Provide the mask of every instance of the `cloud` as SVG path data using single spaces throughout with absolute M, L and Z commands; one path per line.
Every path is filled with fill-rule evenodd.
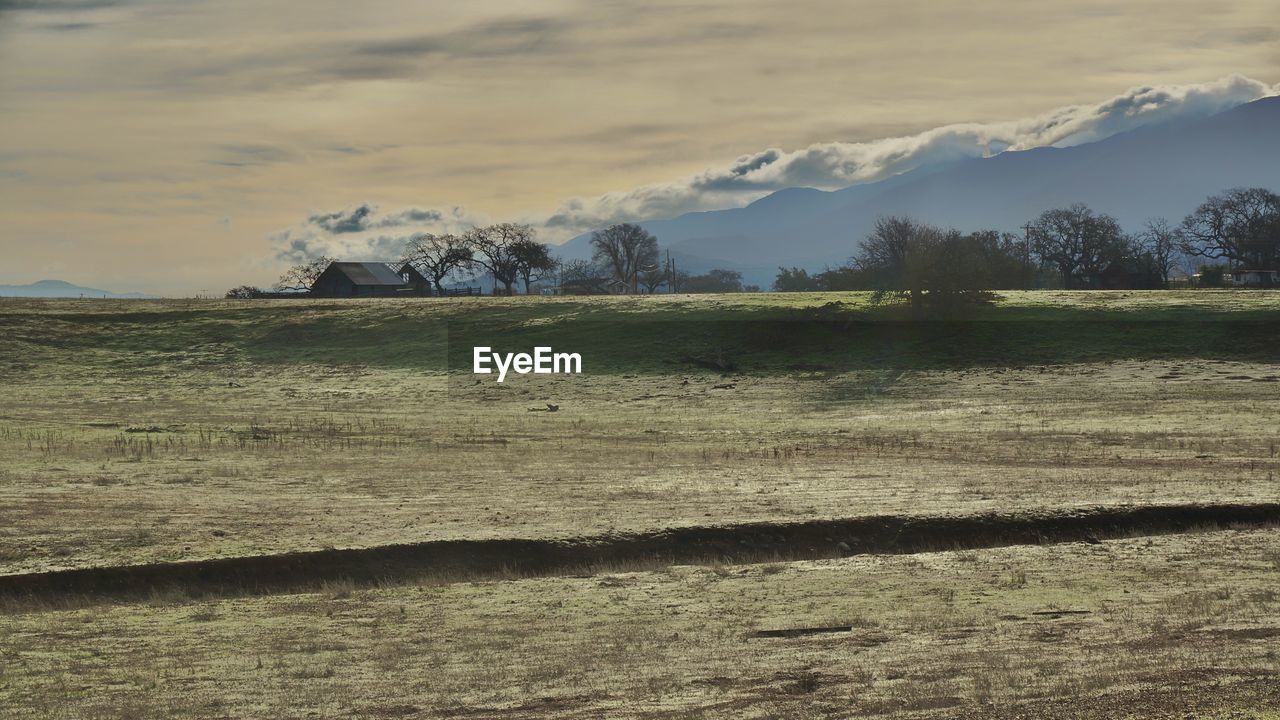
M 297 263 L 325 256 L 331 256 L 358 260 L 391 262 L 400 258 L 407 240 L 419 233 L 459 233 L 474 226 L 488 223 L 486 218 L 474 215 L 461 206 L 444 209 L 410 207 L 381 214 L 375 204 L 364 202 L 338 211 L 313 213 L 300 225 L 275 233 L 269 238 L 276 247 L 276 259 L 290 263 Z M 399 230 L 403 232 L 387 234 L 384 230 Z
M 222 40 L 214 36 L 200 44 L 199 51 L 177 56 L 166 52 L 154 73 L 133 81 L 169 93 L 220 93 L 261 92 L 368 81 L 421 80 L 439 73 L 453 83 L 465 77 L 485 85 L 497 78 L 513 78 L 522 73 L 554 71 L 558 76 L 583 71 L 586 55 L 591 66 L 614 65 L 626 68 L 638 62 L 651 61 L 654 52 L 713 42 L 724 44 L 750 42 L 766 36 L 771 29 L 761 23 L 716 21 L 690 13 L 688 8 L 632 7 L 624 3 L 587 3 L 575 9 L 513 17 L 492 17 L 436 23 L 430 30 L 405 34 L 405 28 L 422 27 L 413 23 L 394 26 L 393 32 L 370 38 L 363 30 L 350 32 L 349 38 L 303 32 L 274 36 L 269 43 Z M 671 22 L 659 33 L 643 32 L 638 26 L 671 12 Z M 63 0 L 70 5 L 101 3 L 105 5 L 138 0 Z M 0 0 L 25 6 L 33 0 Z
M 382 235 L 353 238 L 336 238 L 312 232 L 289 229 L 275 235 L 272 239 L 277 245 L 277 259 L 293 264 L 305 262 L 323 256 L 337 257 L 346 260 L 394 262 L 402 256 L 407 240 L 413 235 Z
M 1210 83 L 1135 88 L 1101 103 L 1063 107 L 1035 117 L 1003 122 L 952 124 L 912 135 L 856 143 L 828 142 L 789 152 L 772 148 L 738 157 L 732 162 L 682 179 L 589 198 L 568 199 L 544 223 L 554 230 L 578 232 L 612 223 L 668 217 L 688 212 L 740 205 L 781 188 L 804 186 L 831 189 L 883 179 L 928 164 L 987 156 L 1008 150 L 1083 144 L 1155 122 L 1204 117 L 1264 96 L 1280 93 L 1280 88 L 1235 74 Z
M 436 209 L 411 207 L 388 214 L 378 215 L 377 206 L 371 203 L 365 202 L 355 206 L 332 212 L 311 214 L 307 219 L 306 224 L 332 234 L 343 234 L 358 233 L 381 228 L 398 228 L 439 224 L 444 223 L 450 218 L 455 219 L 466 216 L 465 210 L 458 207 L 445 211 Z
M 416 233 L 396 235 L 380 234 L 376 235 L 336 237 L 304 229 L 291 228 L 277 233 L 270 238 L 276 247 L 276 259 L 287 264 L 298 264 L 325 256 L 357 261 L 378 261 L 391 263 L 401 258 L 408 240 Z
M 380 57 L 417 57 L 431 55 L 480 58 L 514 55 L 525 55 L 542 50 L 555 51 L 561 47 L 556 41 L 569 26 L 566 22 L 553 18 L 517 18 L 484 22 L 449 32 L 365 43 L 355 46 L 352 50 L 353 54 Z
M 172 92 L 257 92 L 364 81 L 419 80 L 448 67 L 453 74 L 459 72 L 457 63 L 479 62 L 487 65 L 495 60 L 561 56 L 573 43 L 571 36 L 576 24 L 570 18 L 532 17 L 476 21 L 433 32 L 374 39 L 335 40 L 332 36 L 317 37 L 304 32 L 273 38 L 272 43 L 229 42 L 212 37 L 201 46 L 200 52 L 178 57 L 165 53 L 165 62 L 144 86 Z
M 395 149 L 399 145 L 385 144 L 363 146 L 365 145 L 336 145 L 326 148 L 328 151 L 344 155 L 355 156 L 360 156 L 369 155 L 391 149 Z
M 70 12 L 115 7 L 125 3 L 120 0 L 0 0 L 0 11 L 14 10 L 57 12 Z
M 82 22 L 68 22 L 64 23 L 52 23 L 39 26 L 42 29 L 58 32 L 77 32 L 91 29 L 99 27 L 100 23 Z
M 352 208 L 333 212 L 314 214 L 308 217 L 307 223 L 330 233 L 341 234 L 361 232 L 368 229 L 368 219 L 376 209 L 372 204 L 364 203 Z
M 373 226 L 380 228 L 391 228 L 440 223 L 446 220 L 445 212 L 434 209 L 408 208 L 379 218 Z M 453 208 L 450 213 L 459 218 L 466 213 L 460 208 Z
M 262 144 L 223 144 L 216 147 L 217 157 L 208 161 L 212 164 L 230 167 L 248 167 L 287 162 L 294 157 L 292 153 L 280 147 Z
M 953 124 L 910 135 L 855 143 L 836 142 L 817 144 L 792 152 L 771 148 L 741 156 L 730 162 L 684 178 L 590 198 L 569 198 L 550 214 L 531 214 L 513 219 L 534 224 L 544 240 L 559 241 L 589 230 L 620 222 L 667 218 L 689 212 L 739 206 L 779 189 L 802 186 L 830 189 L 879 180 L 926 165 L 1048 146 L 1068 146 L 1095 141 L 1151 123 L 1204 117 L 1267 95 L 1280 93 L 1280 89 L 1237 74 L 1203 84 L 1135 88 L 1098 104 L 1066 106 L 1034 117 L 1001 122 Z M 445 209 L 411 207 L 384 213 L 368 201 L 341 210 L 311 214 L 302 225 L 273 235 L 280 259 L 295 262 L 324 255 L 380 260 L 396 260 L 403 243 L 415 232 L 459 232 L 488 221 L 459 206 Z M 409 230 L 401 234 L 382 234 L 381 230 Z

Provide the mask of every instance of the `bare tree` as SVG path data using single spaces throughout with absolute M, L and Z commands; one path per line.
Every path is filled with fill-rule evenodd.
M 247 285 L 240 285 L 229 290 L 225 293 L 224 298 L 229 299 L 252 299 L 258 297 L 262 292 L 258 287 Z
M 668 281 L 670 285 L 670 292 L 675 293 L 680 293 L 685 292 L 689 281 L 691 277 L 689 273 L 685 271 L 673 268 L 669 273 Z
M 314 283 L 329 265 L 337 260 L 327 256 L 321 256 L 313 260 L 293 266 L 282 275 L 275 285 L 278 290 L 291 290 L 300 291 L 309 290 Z
M 863 242 L 851 263 L 879 292 L 901 292 L 909 295 L 913 309 L 920 310 L 936 258 L 935 250 L 944 236 L 944 231 L 936 227 L 919 223 L 905 217 L 878 218 L 872 232 Z
M 438 295 L 444 295 L 443 280 L 455 271 L 468 267 L 473 261 L 473 251 L 470 245 L 461 237 L 451 234 L 436 235 L 428 233 L 413 236 L 408 241 L 402 263 L 409 263 L 425 277 L 431 280 Z
M 535 240 L 531 237 L 515 241 L 512 246 L 512 250 L 518 265 L 517 271 L 524 284 L 526 294 L 530 293 L 532 281 L 541 279 L 544 275 L 556 267 L 555 261 L 551 256 L 548 246 Z
M 1153 218 L 1147 220 L 1142 231 L 1134 239 L 1135 250 L 1147 259 L 1151 267 L 1159 277 L 1162 287 L 1168 287 L 1170 273 L 1177 264 L 1180 256 L 1180 249 L 1185 242 L 1179 229 L 1170 226 L 1164 218 Z
M 1182 222 L 1181 229 L 1183 236 L 1182 248 L 1189 255 L 1213 259 L 1227 259 L 1235 269 L 1266 270 L 1280 268 L 1280 195 L 1263 188 L 1236 188 L 1217 196 L 1210 197 Z
M 624 282 L 633 293 L 636 289 L 639 273 L 647 269 L 658 265 L 658 247 L 656 237 L 639 226 L 631 223 L 624 223 L 593 232 L 590 243 L 593 248 L 593 259 L 597 262 L 605 265 L 613 271 L 614 279 Z
M 535 233 L 533 228 L 526 224 L 503 223 L 486 227 L 472 228 L 463 237 L 468 246 L 475 250 L 474 262 L 481 266 L 491 274 L 495 281 L 503 284 L 506 296 L 514 295 L 514 286 L 521 272 L 520 241 L 532 241 Z
M 872 232 L 861 245 L 858 254 L 854 259 L 854 264 L 864 271 L 889 271 L 896 275 L 903 275 L 913 256 L 918 254 L 921 237 L 937 232 L 937 228 L 917 223 L 908 217 L 879 217 Z
M 609 271 L 589 260 L 570 260 L 562 265 L 560 271 L 560 286 L 562 294 L 573 295 L 593 295 L 606 293 L 609 276 Z
M 668 282 L 668 272 L 666 268 L 654 265 L 642 269 L 638 276 L 638 281 L 648 294 L 654 294 L 657 290 Z
M 1124 235 L 1117 219 L 1104 214 L 1096 214 L 1084 204 L 1076 203 L 1069 207 L 1046 211 L 1028 225 L 1028 235 L 1036 252 L 1043 261 L 1055 267 L 1061 275 L 1065 287 L 1070 288 L 1084 283 L 1090 275 L 1095 275 L 1124 253 Z

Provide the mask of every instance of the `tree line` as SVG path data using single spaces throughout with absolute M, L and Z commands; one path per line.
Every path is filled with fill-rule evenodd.
M 715 269 L 696 275 L 678 269 L 671 257 L 661 258 L 657 237 L 637 224 L 623 223 L 593 232 L 590 241 L 593 256 L 588 260 L 570 260 L 560 268 L 560 291 L 564 294 L 584 295 L 618 293 L 656 293 L 664 289 L 672 293 L 720 293 L 760 291 L 756 286 L 744 285 L 742 274 L 735 270 Z
M 655 293 L 666 287 L 670 292 L 735 292 L 753 289 L 743 285 L 741 273 L 717 269 L 703 275 L 690 275 L 677 269 L 669 259 L 661 260 L 657 237 L 638 225 L 626 222 L 593 232 L 589 240 L 593 255 L 590 260 L 561 261 L 553 257 L 548 246 L 536 240 L 536 231 L 529 225 L 508 223 L 472 229 L 461 235 L 422 234 L 411 238 L 401 264 L 408 263 L 432 282 L 438 293 L 444 294 L 444 279 L 480 270 L 486 272 L 502 285 L 504 294 L 512 296 L 522 283 L 525 294 L 533 292 L 535 282 L 550 281 L 563 294 L 598 294 Z
M 1174 269 L 1188 262 L 1201 262 L 1201 285 L 1219 284 L 1228 270 L 1280 270 L 1280 195 L 1263 188 L 1236 188 L 1208 198 L 1176 226 L 1161 218 L 1149 219 L 1139 231 L 1127 234 L 1116 219 L 1079 203 L 1047 211 L 1025 224 L 1023 235 L 991 230 L 964 233 L 898 217 L 882 217 L 846 264 L 811 274 L 802 268 L 780 268 L 772 289 L 785 292 L 863 290 L 907 295 L 915 305 L 953 298 L 979 299 L 992 290 L 1055 286 L 1070 289 L 1097 287 L 1109 269 L 1123 275 L 1129 287 L 1168 288 Z M 487 272 L 506 295 L 532 292 L 537 282 L 550 281 L 561 294 L 704 293 L 759 291 L 758 287 L 745 285 L 740 272 L 718 268 L 695 276 L 678 269 L 670 257 L 662 258 L 657 237 L 637 224 L 621 223 L 591 233 L 591 259 L 559 261 L 528 224 L 503 223 L 471 229 L 460 234 L 418 234 L 409 238 L 396 269 L 410 264 L 442 295 L 447 280 Z M 321 257 L 289 268 L 275 285 L 277 291 L 306 291 L 335 258 Z M 255 297 L 264 292 L 246 285 L 228 292 L 227 297 Z
M 445 295 L 445 283 L 451 279 L 464 279 L 482 271 L 492 277 L 505 295 L 515 295 L 522 285 L 526 294 L 534 291 L 537 282 L 551 281 L 561 294 L 588 294 L 655 293 L 665 288 L 670 292 L 703 293 L 758 291 L 758 287 L 744 285 L 742 275 L 737 271 L 717 269 L 697 276 L 678 270 L 670 259 L 660 260 L 657 237 L 635 224 L 622 223 L 594 232 L 590 239 L 592 259 L 561 261 L 553 256 L 548 245 L 536 240 L 536 230 L 528 224 L 504 223 L 471 229 L 461 234 L 421 233 L 408 238 L 399 261 L 388 264 L 398 270 L 408 264 L 430 283 L 436 294 Z M 321 256 L 288 268 L 269 292 L 248 285 L 228 290 L 227 298 L 246 298 L 306 292 L 336 258 Z
M 1120 273 L 1129 287 L 1168 288 L 1173 270 L 1188 261 L 1201 263 L 1203 284 L 1221 283 L 1223 273 L 1230 270 L 1280 270 L 1280 196 L 1264 188 L 1237 188 L 1209 198 L 1175 226 L 1161 218 L 1150 219 L 1138 233 L 1126 233 L 1114 217 L 1095 212 L 1083 204 L 1049 210 L 1026 224 L 1023 236 L 990 230 L 967 233 L 940 228 L 903 217 L 881 218 L 848 263 L 812 275 L 800 268 L 781 268 L 774 282 L 775 291 L 868 290 L 908 295 L 916 306 L 926 302 L 967 297 L 975 300 L 991 290 L 1026 288 L 1052 284 L 1069 289 L 1098 287 L 1107 272 Z
M 502 223 L 493 225 L 473 228 L 461 234 L 446 234 L 420 233 L 407 238 L 400 260 L 387 264 L 395 269 L 411 266 L 429 282 L 437 294 L 445 294 L 445 280 L 479 272 L 487 272 L 503 289 L 504 294 L 513 296 L 522 282 L 527 294 L 534 283 L 546 276 L 558 266 L 547 245 L 537 241 L 535 228 L 527 224 Z M 289 268 L 274 285 L 275 290 L 282 292 L 301 292 L 309 290 L 326 268 L 338 259 L 328 256 L 321 256 Z M 229 291 L 228 298 L 239 291 L 252 291 L 257 289 L 245 287 Z

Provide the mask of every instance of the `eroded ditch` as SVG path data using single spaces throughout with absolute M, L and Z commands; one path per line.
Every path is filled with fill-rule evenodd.
M 37 599 L 78 598 L 85 601 L 145 599 L 160 590 L 182 592 L 194 597 L 303 592 L 337 582 L 368 586 L 421 582 L 455 582 L 522 577 L 581 574 L 658 567 L 675 564 L 747 563 L 821 559 L 863 554 L 891 554 L 1072 542 L 1099 542 L 1108 538 L 1169 534 L 1208 528 L 1280 525 L 1280 503 L 1207 505 L 1203 504 L 1087 508 L 1053 512 L 935 516 L 874 516 L 789 523 L 756 523 L 722 526 L 676 528 L 640 533 L 603 535 L 566 540 L 540 539 L 455 540 L 139 565 L 90 568 L 0 576 L 0 597 Z

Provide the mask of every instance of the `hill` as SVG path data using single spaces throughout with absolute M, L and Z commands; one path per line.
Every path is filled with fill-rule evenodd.
M 136 292 L 120 293 L 79 286 L 60 280 L 43 280 L 25 285 L 0 285 L 0 297 L 66 298 L 90 297 L 112 299 L 140 299 L 153 298 L 154 296 Z
M 817 269 L 845 261 L 879 215 L 906 214 L 927 222 L 970 230 L 989 228 L 1014 232 L 1044 210 L 1080 201 L 1118 218 L 1126 228 L 1135 229 L 1150 216 L 1178 221 L 1210 195 L 1235 186 L 1280 187 L 1280 96 L 1261 99 L 1201 120 L 1147 126 L 1095 142 L 1064 148 L 1047 147 L 917 169 L 892 178 L 833 191 L 799 188 L 783 189 L 742 208 L 688 214 L 672 219 L 643 222 L 684 269 L 699 272 L 715 266 L 741 270 L 749 281 L 768 286 L 780 265 Z M 564 257 L 587 257 L 589 234 L 574 238 L 559 249 Z

